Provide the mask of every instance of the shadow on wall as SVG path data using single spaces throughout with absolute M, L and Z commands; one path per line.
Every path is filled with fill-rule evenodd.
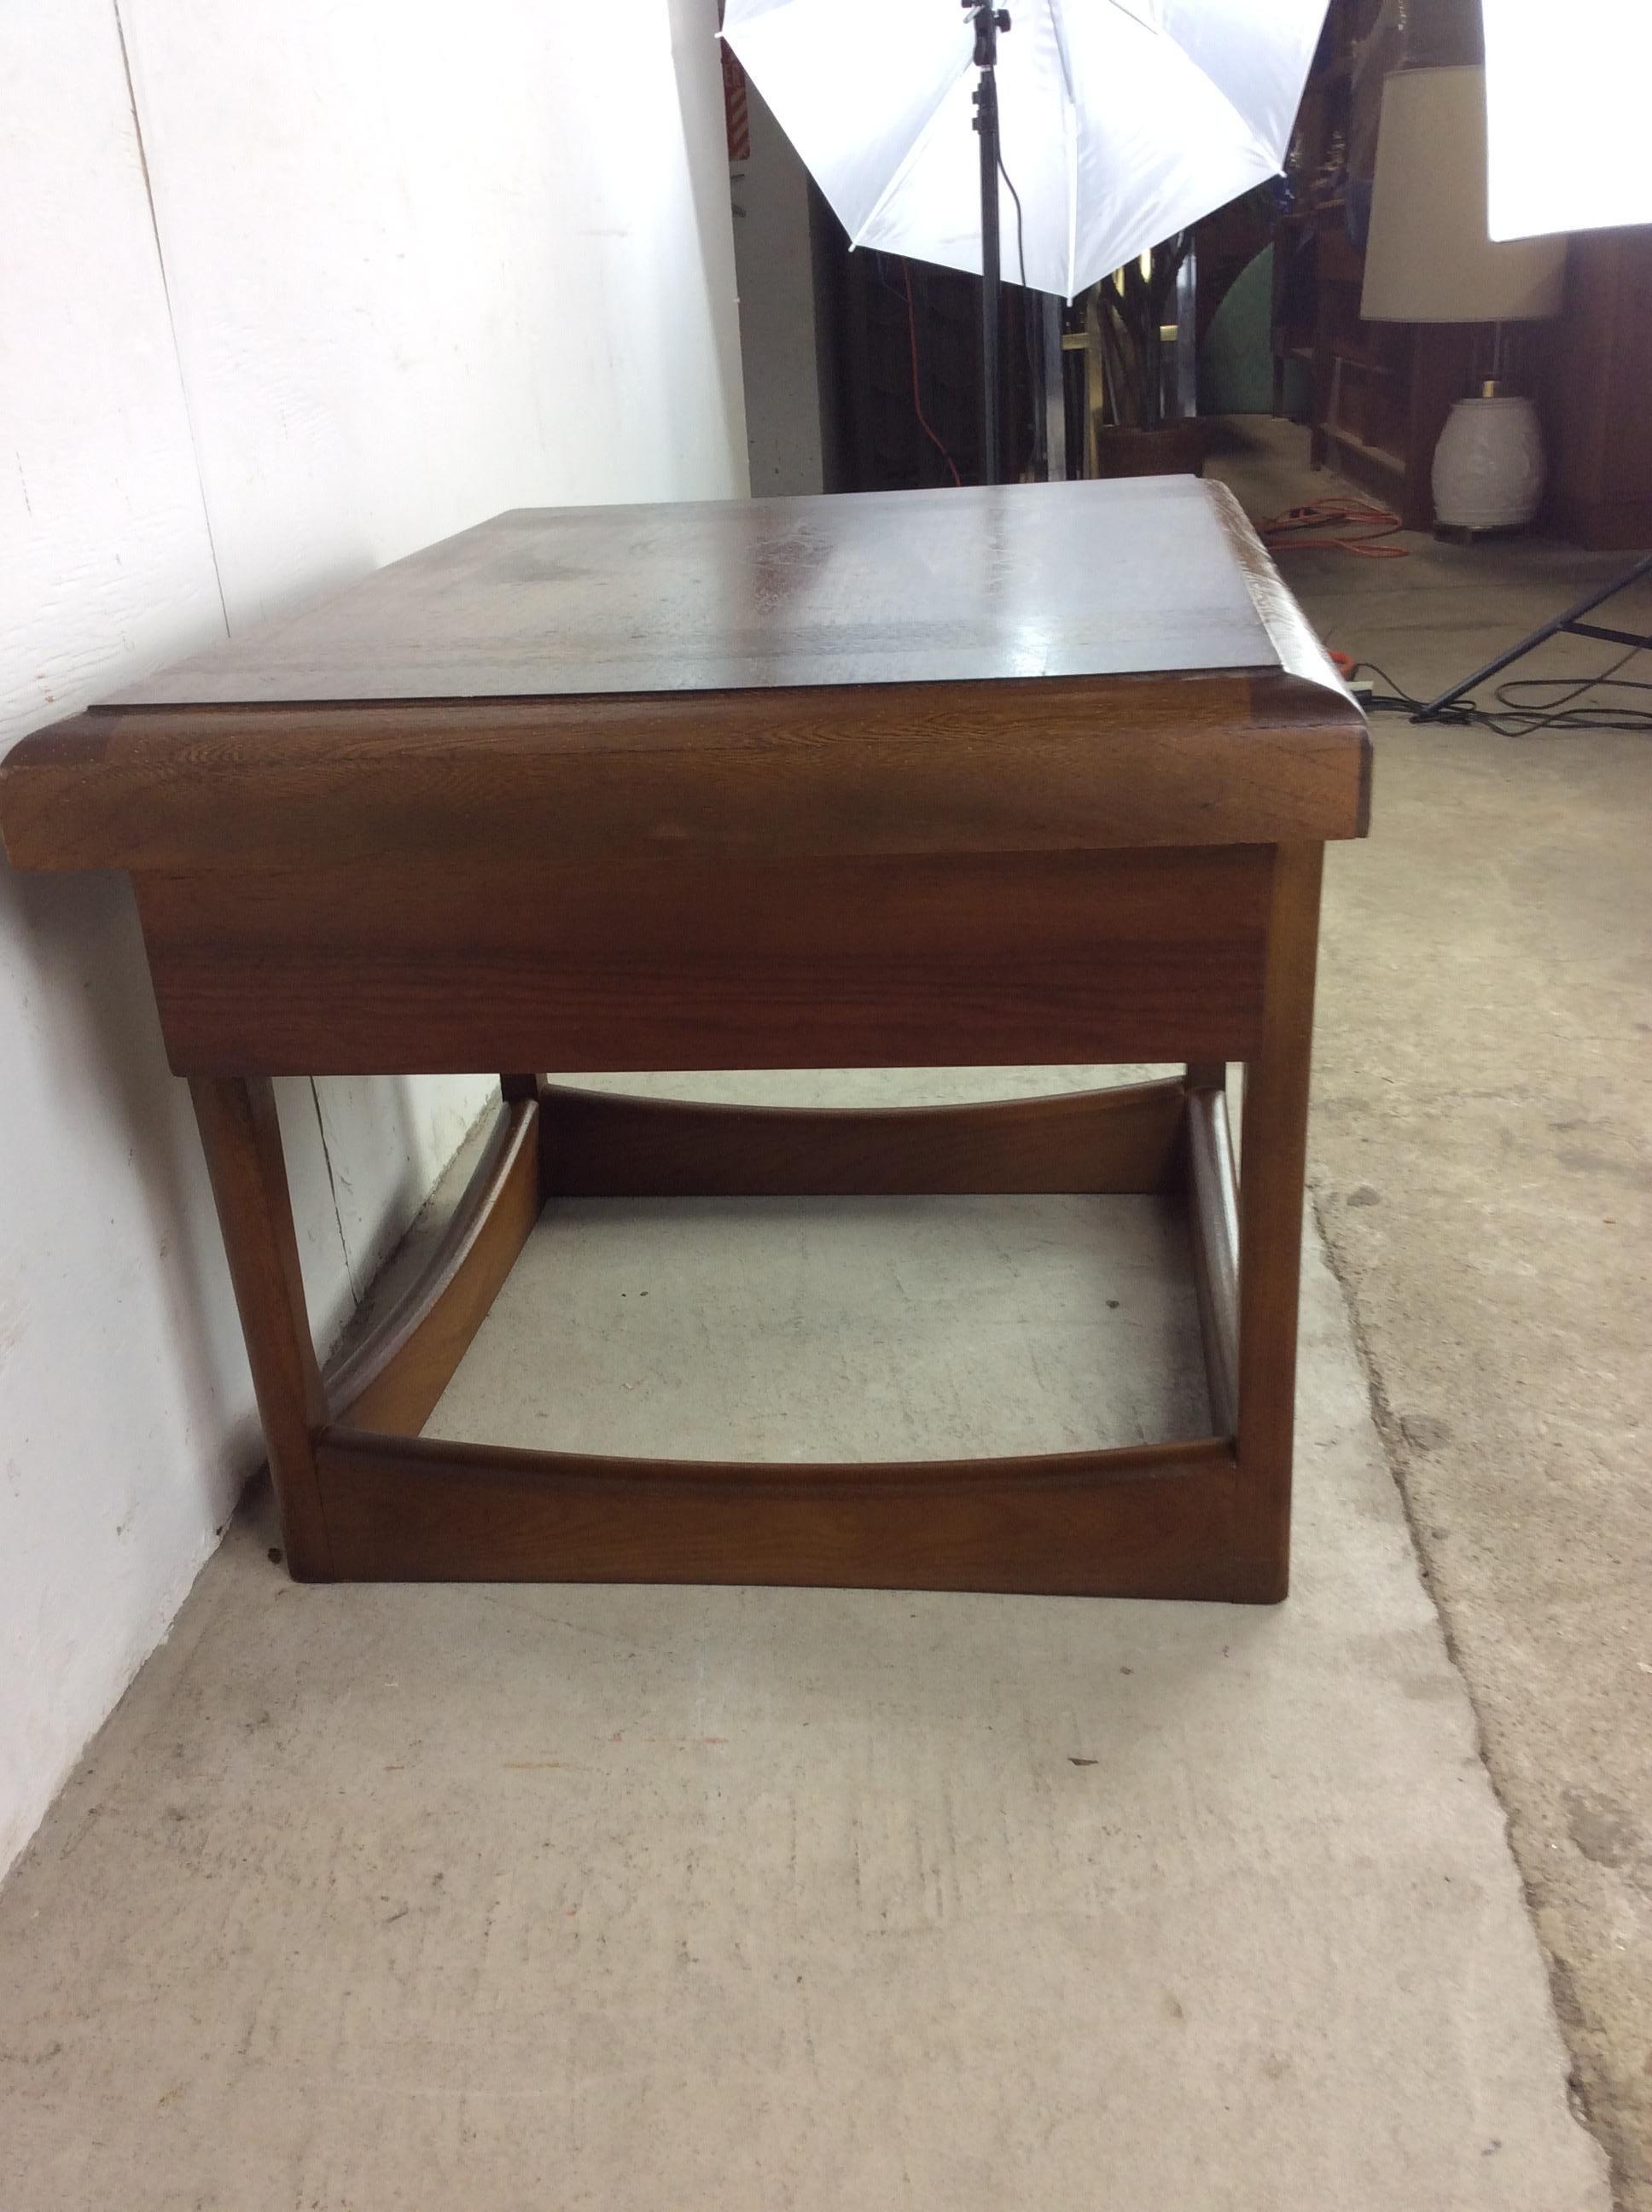
M 276 1088 L 301 1239 L 313 1247 L 314 1267 L 307 1254 L 307 1291 L 318 1345 L 332 1345 L 478 1119 L 498 1102 L 497 1076 L 465 1078 L 357 1076 L 278 1080 Z
M 0 920 L 17 953 L 20 1044 L 10 1057 L 14 1109 L 21 1090 L 34 1091 L 9 1152 L 9 1172 L 18 1178 L 8 1234 L 24 1285 L 53 1279 L 69 1297 L 77 1259 L 124 1280 L 127 1340 L 154 1327 L 156 1352 L 174 1369 L 186 1402 L 203 1415 L 235 1416 L 222 1467 L 195 1470 L 217 1520 L 234 1501 L 234 1483 L 246 1474 L 256 1434 L 241 1349 L 213 1207 L 186 1088 L 167 1069 L 131 890 L 125 878 L 25 876 L 6 868 L 0 875 Z M 33 1356 L 77 1392 L 95 1382 L 64 1344 L 47 1342 Z M 131 1196 L 140 1200 L 147 1234 L 134 1241 L 118 1219 Z
M 97 1407 L 131 1438 L 132 1467 L 106 1471 L 118 1487 L 142 1486 L 145 1496 L 189 1483 L 191 1516 L 221 1526 L 262 1453 L 240 1333 L 187 1085 L 168 1069 L 131 887 L 125 877 L 24 875 L 0 864 L 0 990 L 11 998 L 4 1202 L 8 1325 L 0 1328 L 0 1372 L 9 1401 L 27 1395 L 51 1422 L 101 1428 Z M 334 1342 L 473 1119 L 463 1097 L 435 1122 L 418 1111 L 417 1078 L 374 1077 L 322 1082 L 284 1078 L 276 1086 L 313 1329 L 322 1348 Z M 142 1354 L 159 1402 L 185 1407 L 183 1437 L 193 1448 L 166 1466 L 149 1465 L 143 1401 L 132 1398 L 131 1361 Z M 111 1289 L 119 1316 L 118 1345 L 95 1341 Z
M 21 1846 L 78 1748 L 165 1632 L 264 1455 L 243 1345 L 187 1085 L 168 1070 L 131 886 L 124 876 L 24 875 L 0 864 L 0 1871 Z M 276 1085 L 310 1310 L 319 1346 L 335 1340 L 366 1286 L 495 1085 L 391 1078 L 320 1084 L 297 1078 Z

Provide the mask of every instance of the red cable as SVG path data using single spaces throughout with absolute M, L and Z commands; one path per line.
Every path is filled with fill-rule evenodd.
M 1400 516 L 1388 509 L 1356 499 L 1333 497 L 1288 509 L 1263 525 L 1260 532 L 1271 550 L 1279 552 L 1310 550 L 1340 550 L 1362 558 L 1389 559 L 1406 557 L 1409 549 L 1375 543 L 1395 533 L 1402 527 Z M 1321 526 L 1344 526 L 1350 534 L 1340 536 L 1303 536 L 1300 532 Z
M 914 405 L 919 424 L 946 463 L 956 485 L 962 489 L 961 475 L 949 452 L 924 415 L 920 399 L 915 316 L 908 264 L 903 258 L 902 264 L 908 312 Z

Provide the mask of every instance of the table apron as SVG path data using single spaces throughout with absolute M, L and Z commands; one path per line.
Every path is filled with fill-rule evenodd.
M 364 866 L 139 873 L 133 878 L 170 1061 L 187 1075 L 973 1065 L 1251 1058 L 1260 1041 L 1275 848 L 1242 845 L 1092 852 L 754 860 L 671 852 L 568 865 L 461 850 L 436 859 L 387 857 Z

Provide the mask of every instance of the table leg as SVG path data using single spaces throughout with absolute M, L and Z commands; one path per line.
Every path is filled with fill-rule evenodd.
M 1246 1065 L 1240 1170 L 1238 1468 L 1240 1538 L 1258 1566 L 1263 1598 L 1283 1599 L 1288 1586 L 1291 1474 L 1301 1243 L 1314 992 L 1322 847 L 1280 846 L 1275 854 L 1260 1051 Z
M 1015 1589 L 1277 1601 L 1286 1591 L 1300 1243 L 1321 851 L 1280 847 L 1268 863 L 1260 1037 L 1248 1066 L 1236 1237 L 1220 1066 L 1196 1060 L 1181 1080 L 1080 1098 L 867 1114 L 717 1109 L 565 1091 L 533 1075 L 505 1075 L 502 1127 L 432 1272 L 349 1366 L 334 1376 L 331 1410 L 310 1335 L 273 1093 L 268 1079 L 196 1079 L 191 1085 L 243 1324 L 292 1572 L 303 1577 L 825 1582 L 857 1586 Z M 436 1443 L 415 1433 L 440 1389 L 526 1238 L 546 1191 L 1156 1190 L 1183 1173 L 1190 1183 L 1218 1435 L 1168 1445 L 1005 1461 L 883 1466 L 653 1462 Z
M 194 1079 L 191 1086 L 242 1325 L 291 1573 L 299 1579 L 326 1578 L 332 1568 L 314 1455 L 314 1439 L 326 1417 L 323 1387 L 310 1329 L 272 1085 L 267 1079 Z

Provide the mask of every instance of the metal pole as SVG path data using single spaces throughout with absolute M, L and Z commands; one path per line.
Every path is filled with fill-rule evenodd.
M 1644 648 L 1652 647 L 1652 636 L 1583 622 L 1581 617 L 1652 570 L 1652 554 L 1648 554 L 1607 583 L 1590 592 L 1556 617 L 1534 630 L 1513 647 L 1426 703 L 1411 719 L 1415 723 L 1425 722 L 1449 709 L 1488 678 L 1515 663 L 1557 635 L 1569 633 Z
M 975 64 L 981 73 L 975 95 L 975 128 L 979 136 L 982 269 L 981 316 L 981 481 L 997 484 L 1001 475 L 1000 445 L 1001 375 L 999 349 L 1000 272 L 999 162 L 999 143 L 995 72 L 998 33 L 1011 27 L 1009 12 L 989 4 L 973 9 L 975 33 Z
M 1046 481 L 1064 481 L 1066 477 L 1066 410 L 1061 303 L 1054 295 L 1039 295 L 1042 310 L 1042 344 L 1043 378 L 1042 404 L 1046 421 L 1045 443 Z

